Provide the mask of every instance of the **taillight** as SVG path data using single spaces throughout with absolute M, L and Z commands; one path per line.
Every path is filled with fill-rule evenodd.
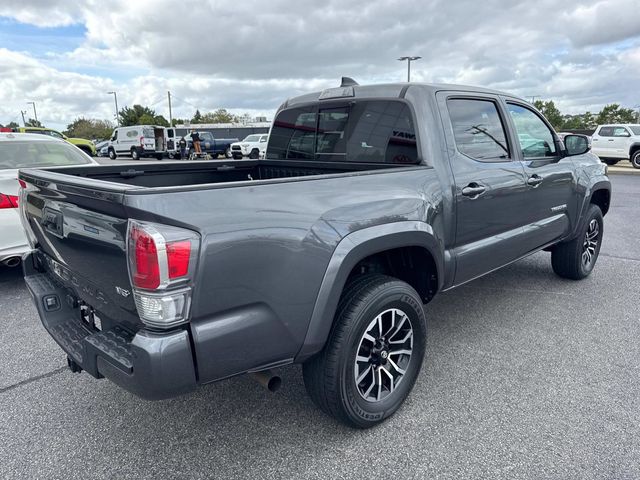
M 0 193 L 0 209 L 17 208 L 18 208 L 18 196 L 12 195 L 7 195 Z
M 134 292 L 134 297 L 141 320 L 149 326 L 160 328 L 172 327 L 188 320 L 188 311 L 190 303 L 191 289 L 199 248 L 199 237 L 197 233 L 180 228 L 129 220 L 127 244 L 130 277 Z

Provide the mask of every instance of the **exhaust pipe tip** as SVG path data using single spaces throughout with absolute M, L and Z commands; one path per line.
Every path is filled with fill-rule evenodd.
M 248 375 L 266 389 L 272 393 L 278 391 L 282 385 L 282 381 L 281 377 L 275 374 L 270 370 L 263 370 L 265 371 L 254 372 L 250 372 Z
M 19 266 L 21 262 L 21 257 L 17 256 L 13 256 L 15 257 L 10 257 L 3 260 L 2 263 L 6 266 L 12 268 Z

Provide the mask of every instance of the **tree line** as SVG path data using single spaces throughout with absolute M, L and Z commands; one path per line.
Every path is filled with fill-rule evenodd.
M 589 111 L 581 114 L 570 115 L 561 113 L 552 100 L 547 101 L 537 100 L 533 104 L 548 120 L 557 131 L 568 130 L 594 130 L 598 125 L 609 124 L 634 123 L 638 122 L 637 112 L 630 108 L 624 108 L 617 104 L 612 104 L 606 105 L 599 113 L 593 113 Z

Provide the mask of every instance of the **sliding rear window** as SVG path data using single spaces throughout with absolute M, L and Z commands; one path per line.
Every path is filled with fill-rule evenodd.
M 408 164 L 418 163 L 418 157 L 414 122 L 410 109 L 404 102 L 391 100 L 373 100 L 371 101 L 352 102 L 348 105 L 332 106 L 317 105 L 294 108 L 281 111 L 276 118 L 270 135 L 267 150 L 267 158 L 277 160 L 308 160 L 340 162 Z

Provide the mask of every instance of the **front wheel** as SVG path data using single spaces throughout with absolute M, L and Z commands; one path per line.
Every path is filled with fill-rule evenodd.
M 396 412 L 412 389 L 420 370 L 426 345 L 426 323 L 422 302 L 416 291 L 407 283 L 384 275 L 374 274 L 364 276 L 351 283 L 343 293 L 329 338 L 323 350 L 303 365 L 303 376 L 306 389 L 314 402 L 321 410 L 351 427 L 368 428 L 376 425 Z
M 640 169 L 640 150 L 636 150 L 631 157 L 631 163 L 634 168 L 639 169 Z
M 555 273 L 562 277 L 577 280 L 585 278 L 590 274 L 594 267 L 598 257 L 602 241 L 603 233 L 603 216 L 599 207 L 595 204 L 591 204 L 588 209 L 584 220 L 581 226 L 577 237 L 570 241 L 559 244 L 554 247 L 551 255 L 552 267 Z
M 108 151 L 108 157 L 113 160 L 115 160 L 117 157 L 115 150 L 112 148 L 111 147 Z

